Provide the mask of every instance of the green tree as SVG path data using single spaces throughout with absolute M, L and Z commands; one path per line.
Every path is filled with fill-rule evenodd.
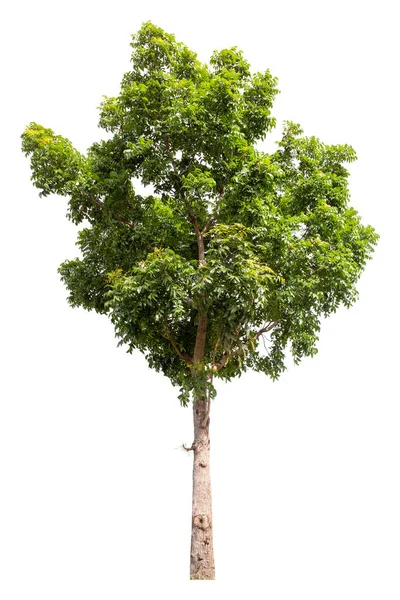
M 288 121 L 275 153 L 267 154 L 257 145 L 276 124 L 271 112 L 277 81 L 268 71 L 253 73 L 237 47 L 212 53 L 209 65 L 199 63 L 194 52 L 148 21 L 132 38 L 132 69 L 123 76 L 119 97 L 105 98 L 100 108 L 100 126 L 110 134 L 106 140 L 92 145 L 84 156 L 66 139 L 33 122 L 22 135 L 22 149 L 31 159 L 32 179 L 41 196 L 56 194 L 68 197 L 68 217 L 76 224 L 84 223 L 77 236 L 82 257 L 64 262 L 58 270 L 69 292 L 69 304 L 109 315 L 121 344 L 144 353 L 150 366 L 166 375 L 180 389 L 179 400 L 185 406 L 193 399 L 194 441 L 189 450 L 193 452 L 193 507 L 190 573 L 191 579 L 214 579 L 210 469 L 209 464 L 209 414 L 215 379 L 228 381 L 251 368 L 277 379 L 284 369 L 288 348 L 296 362 L 315 354 L 321 320 L 342 305 L 350 306 L 358 297 L 355 285 L 378 238 L 372 227 L 362 225 L 356 211 L 349 207 L 348 172 L 343 164 L 356 160 L 355 151 L 348 145 L 326 145 L 314 137 L 304 137 L 300 127 Z M 137 181 L 150 193 L 136 193 Z

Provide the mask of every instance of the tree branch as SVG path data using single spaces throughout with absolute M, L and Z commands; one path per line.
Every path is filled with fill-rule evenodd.
M 216 216 L 217 215 L 213 214 L 206 223 L 201 233 L 203 235 L 209 230 L 215 221 L 216 220 Z
M 196 446 L 194 442 L 191 447 L 188 447 L 183 444 L 182 445 L 182 449 L 183 449 L 187 452 L 194 451 Z
M 96 198 L 89 196 L 85 196 L 85 200 L 100 207 L 103 211 L 105 207 L 103 202 L 102 202 Z M 114 219 L 130 227 L 135 227 L 136 225 L 135 223 L 127 221 L 118 215 L 112 215 Z
M 224 352 L 222 356 L 221 361 L 215 365 L 214 373 L 215 372 L 219 372 L 226 364 L 228 360 L 229 356 L 229 352 Z
M 248 340 L 245 346 L 249 346 L 250 343 L 256 341 L 259 337 L 275 328 L 280 321 L 278 320 L 270 323 L 256 332 L 254 338 Z M 214 372 L 218 372 L 225 366 L 229 359 L 231 357 L 238 354 L 238 351 L 234 352 L 231 351 L 233 346 L 233 344 L 229 351 L 225 351 L 222 356 L 221 361 L 215 365 L 216 369 L 213 369 Z M 239 333 L 241 325 L 235 331 L 235 333 Z
M 219 330 L 217 339 L 213 349 L 212 366 L 212 371 L 215 364 L 215 359 L 217 350 L 219 345 L 222 332 L 222 325 Z M 211 376 L 211 382 L 212 380 L 212 374 Z
M 278 320 L 276 321 L 270 322 L 268 325 L 261 329 L 255 334 L 255 338 L 253 339 L 257 340 L 261 335 L 270 331 L 276 327 L 276 326 L 280 321 Z
M 190 367 L 192 366 L 192 358 L 189 354 L 181 352 L 178 346 L 174 340 L 171 335 L 171 333 L 165 318 L 164 323 L 164 324 L 168 334 L 167 336 L 162 334 L 161 333 L 162 337 L 170 342 L 176 353 L 181 360 Z
M 219 209 L 219 205 L 224 196 L 225 192 L 225 188 L 223 187 L 220 191 L 218 201 L 213 214 L 210 217 L 204 226 L 204 227 L 201 233 L 203 235 L 209 230 L 215 221 L 217 217 L 217 214 Z
M 198 223 L 196 219 L 191 210 L 189 210 L 189 219 L 193 225 L 196 235 L 198 246 L 198 255 L 199 265 L 203 264 L 205 256 L 205 252 L 203 235 L 199 228 Z

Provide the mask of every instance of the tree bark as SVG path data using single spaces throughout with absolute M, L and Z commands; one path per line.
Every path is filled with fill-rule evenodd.
M 212 507 L 210 470 L 210 448 L 208 403 L 202 399 L 193 403 L 194 431 L 194 441 L 192 447 L 194 457 L 193 468 L 192 526 L 190 568 L 190 579 L 211 580 L 215 579 L 213 542 Z

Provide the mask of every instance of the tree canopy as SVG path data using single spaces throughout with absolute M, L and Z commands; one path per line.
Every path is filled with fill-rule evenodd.
M 287 121 L 275 152 L 267 154 L 259 145 L 276 124 L 271 112 L 278 82 L 269 71 L 253 73 L 243 55 L 236 47 L 214 52 L 208 64 L 202 64 L 189 48 L 149 21 L 132 37 L 132 69 L 123 76 L 119 96 L 105 98 L 101 104 L 99 126 L 109 133 L 104 141 L 94 143 L 84 155 L 75 149 L 69 140 L 34 122 L 22 134 L 22 149 L 31 159 L 32 179 L 42 195 L 56 194 L 68 197 L 68 218 L 84 226 L 77 234 L 81 257 L 63 262 L 58 271 L 69 292 L 69 304 L 109 315 L 120 343 L 144 353 L 151 367 L 163 372 L 179 388 L 182 405 L 207 390 L 214 395 L 213 379 L 229 380 L 252 368 L 276 379 L 284 370 L 288 348 L 296 362 L 316 353 L 321 320 L 342 305 L 351 306 L 357 297 L 356 283 L 378 239 L 372 227 L 363 225 L 357 212 L 349 206 L 348 171 L 344 166 L 357 158 L 350 145 L 326 145 L 315 137 L 305 137 L 299 125 Z M 202 344 L 198 345 L 200 325 L 204 330 Z M 150 192 L 137 193 L 138 183 Z

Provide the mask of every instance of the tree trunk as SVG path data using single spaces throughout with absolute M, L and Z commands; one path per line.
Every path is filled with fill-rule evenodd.
M 193 403 L 194 431 L 194 441 L 192 447 L 194 457 L 193 470 L 192 526 L 190 570 L 190 579 L 215 580 L 215 574 L 213 544 L 212 511 L 210 470 L 210 449 L 208 403 L 202 400 Z

